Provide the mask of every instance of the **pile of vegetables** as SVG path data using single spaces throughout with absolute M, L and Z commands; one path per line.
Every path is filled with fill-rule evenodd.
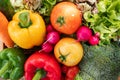
M 92 2 L 88 0 L 83 1 L 81 0 L 0 0 L 0 43 L 1 41 L 0 48 L 0 78 L 4 79 L 17 80 L 21 79 L 22 77 L 26 80 L 117 80 L 119 76 L 120 68 L 120 48 L 119 44 L 120 36 L 120 1 L 118 0 L 112 1 L 114 0 L 101 0 Z M 83 9 L 82 5 L 87 2 L 91 7 L 91 9 Z M 99 12 L 95 13 L 91 10 L 96 8 Z

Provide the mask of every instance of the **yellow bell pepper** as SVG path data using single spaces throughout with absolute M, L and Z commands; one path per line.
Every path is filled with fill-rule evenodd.
M 14 15 L 12 20 L 9 22 L 8 27 L 8 32 L 12 40 L 20 47 L 25 49 L 29 49 L 35 46 L 38 46 L 42 44 L 45 38 L 46 32 L 46 28 L 45 23 L 42 17 L 38 14 L 29 10 L 23 10 L 19 12 L 18 12 Z

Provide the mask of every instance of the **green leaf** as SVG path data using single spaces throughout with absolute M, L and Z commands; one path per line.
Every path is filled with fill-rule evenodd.
M 111 41 L 113 39 L 117 38 L 117 36 L 120 36 L 120 34 L 118 35 L 118 34 L 120 30 L 120 0 L 100 0 L 97 5 L 98 11 L 98 13 L 97 14 L 93 14 L 90 12 L 85 12 L 83 16 L 86 21 L 86 23 L 84 24 L 89 25 L 90 28 L 93 29 L 94 33 L 99 32 L 100 34 L 100 44 L 107 44 L 108 42 L 108 45 Z

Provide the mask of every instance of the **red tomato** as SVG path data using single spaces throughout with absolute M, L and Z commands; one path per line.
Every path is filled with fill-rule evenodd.
M 68 67 L 64 65 L 62 67 L 62 72 L 66 74 L 67 72 L 69 67 Z
M 59 4 L 55 5 L 51 13 L 50 19 L 51 23 L 56 30 L 62 33 L 67 34 L 73 34 L 78 28 L 81 24 L 82 22 L 82 12 L 78 9 L 77 8 L 77 7 L 74 3 L 70 2 L 60 2 L 62 3 L 57 3 Z
M 68 70 L 66 74 L 66 80 L 74 80 L 75 77 L 79 71 L 79 67 L 78 66 L 75 66 L 68 68 Z

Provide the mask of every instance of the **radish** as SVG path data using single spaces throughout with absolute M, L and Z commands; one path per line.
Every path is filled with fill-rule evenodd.
M 47 42 L 44 42 L 42 45 L 42 50 L 39 51 L 45 51 L 43 52 L 50 53 L 53 49 L 53 45 Z
M 46 41 L 52 44 L 56 44 L 60 39 L 60 35 L 57 31 L 53 31 L 48 33 L 46 38 L 48 39 Z
M 54 31 L 55 31 L 55 30 L 51 24 L 49 24 L 46 29 L 48 33 Z
M 82 26 L 77 30 L 76 34 L 78 42 L 79 41 L 88 41 L 92 35 L 92 31 L 89 27 L 85 26 Z
M 98 32 L 96 32 L 95 35 L 96 37 L 100 37 L 100 33 Z
M 95 35 L 96 36 L 92 36 L 89 40 L 89 44 L 93 45 L 97 45 L 99 42 L 99 38 Z
M 43 51 L 47 53 L 49 53 L 53 50 L 54 44 L 56 44 L 60 39 L 60 34 L 56 31 L 52 31 L 48 33 L 46 37 L 46 41 L 42 44 L 42 50 L 41 48 L 40 52 Z

